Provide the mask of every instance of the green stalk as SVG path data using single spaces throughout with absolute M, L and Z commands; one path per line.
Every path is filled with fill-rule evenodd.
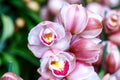
M 104 63 L 106 58 L 107 52 L 107 43 L 104 48 L 102 59 L 102 63 L 100 67 L 99 77 L 102 79 L 103 75 L 104 77 L 105 72 Z

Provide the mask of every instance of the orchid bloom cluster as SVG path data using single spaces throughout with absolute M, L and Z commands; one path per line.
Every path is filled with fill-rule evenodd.
M 31 30 L 28 36 L 28 47 L 36 57 L 40 59 L 40 67 L 38 70 L 38 74 L 39 72 L 41 76 L 40 77 L 38 80 L 100 80 L 99 76 L 96 73 L 92 64 L 96 62 L 99 58 L 99 55 L 102 51 L 102 49 L 100 45 L 98 44 L 102 41 L 99 39 L 99 35 L 101 34 L 103 28 L 102 25 L 102 17 L 88 10 L 80 4 L 81 5 L 75 4 L 64 4 L 59 13 L 57 17 L 56 21 L 45 21 L 41 22 Z
M 98 61 L 93 64 L 97 72 L 98 71 L 99 73 L 99 68 L 101 65 L 102 62 L 103 64 L 103 57 L 106 53 L 106 56 L 104 60 L 104 64 L 105 72 L 104 76 L 102 80 L 120 80 L 120 52 L 118 48 L 119 46 L 120 48 L 120 36 L 119 38 L 120 34 L 120 9 L 112 9 L 109 7 L 107 6 L 109 5 L 102 5 L 98 3 L 91 3 L 87 5 L 87 9 L 94 12 L 95 13 L 99 14 L 99 15 L 103 16 L 103 20 L 102 23 L 104 30 L 103 28 L 104 35 L 106 35 L 105 39 L 106 38 L 104 42 L 104 38 L 102 43 L 101 45 L 100 43 L 103 52 L 101 53 L 100 54 Z M 104 49 L 107 44 L 107 46 L 105 52 L 104 54 Z M 104 0 L 106 1 L 108 0 Z

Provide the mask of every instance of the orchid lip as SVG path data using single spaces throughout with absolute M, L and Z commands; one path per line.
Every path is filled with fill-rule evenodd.
M 52 72 L 54 76 L 59 77 L 65 77 L 69 72 L 70 67 L 69 60 L 68 61 L 65 57 L 61 56 L 53 56 L 55 57 L 51 57 L 51 59 L 49 63 L 49 67 Z
M 62 63 L 55 61 L 54 60 L 51 64 L 53 67 L 54 65 L 53 73 L 56 75 L 61 76 L 65 76 L 68 72 L 69 68 L 69 64 L 68 61 L 65 61 Z
M 54 42 L 57 36 L 55 32 L 52 28 L 48 28 L 41 30 L 40 37 L 41 42 L 47 46 L 51 46 Z
M 117 25 L 117 15 L 113 15 L 110 20 L 110 24 L 114 26 Z

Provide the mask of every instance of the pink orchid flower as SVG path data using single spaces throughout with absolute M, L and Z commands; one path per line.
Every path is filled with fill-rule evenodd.
M 86 11 L 88 12 L 88 21 L 87 25 L 85 29 L 81 34 L 80 32 L 80 36 L 84 38 L 94 38 L 98 36 L 100 33 L 101 35 L 102 29 L 102 17 L 97 14 L 94 13 L 90 11 Z
M 97 61 L 99 56 L 99 54 L 101 51 L 101 49 L 99 45 L 97 44 L 102 40 L 97 39 L 93 38 L 95 39 L 88 39 L 83 38 L 75 40 L 71 43 L 70 50 L 71 48 L 71 53 L 72 51 L 75 55 L 77 60 L 83 61 L 88 63 L 92 63 Z
M 59 50 L 51 49 L 49 50 L 42 56 L 40 68 L 39 67 L 38 71 L 44 79 L 48 79 L 52 80 L 51 79 L 55 80 L 64 78 L 65 77 L 71 73 L 75 67 L 76 60 L 74 55 L 72 53 L 68 52 L 64 52 Z
M 120 30 L 120 10 L 113 10 L 109 11 L 106 15 L 106 17 L 105 17 L 103 22 L 105 30 L 106 33 L 111 34 L 112 33 Z
M 73 72 L 72 70 L 72 74 L 71 72 L 70 75 L 67 76 L 66 79 L 69 80 L 100 80 L 100 79 L 97 74 L 94 70 L 93 66 L 90 64 L 85 63 L 77 61 L 76 66 Z
M 88 19 L 87 11 L 82 5 L 74 4 L 69 5 L 71 4 L 67 4 L 63 5 L 63 7 L 61 9 L 60 13 L 58 17 L 58 22 L 64 26 L 66 31 L 68 31 L 72 33 L 73 34 L 78 34 L 82 32 L 86 27 Z
M 64 28 L 62 28 L 64 27 L 56 23 L 48 21 L 43 21 L 45 22 L 42 22 L 33 28 L 30 32 L 28 36 L 28 47 L 33 53 L 36 57 L 41 58 L 41 57 L 45 51 L 51 48 L 59 49 L 61 50 L 65 50 L 69 48 L 69 44 L 72 36 L 71 35 L 69 32 L 65 32 Z

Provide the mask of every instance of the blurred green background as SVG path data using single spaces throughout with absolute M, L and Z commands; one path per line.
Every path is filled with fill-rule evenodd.
M 10 71 L 15 73 L 16 74 L 20 76 L 25 80 L 37 80 L 39 76 L 39 75 L 37 72 L 37 67 L 38 69 L 40 62 L 39 64 L 39 59 L 36 58 L 27 47 L 28 39 L 27 41 L 28 34 L 32 27 L 33 27 L 38 24 L 38 23 L 42 21 L 41 17 L 39 15 L 40 7 L 45 4 L 46 4 L 46 0 L 0 0 L 0 77 L 6 72 Z M 32 4 L 36 6 L 37 7 L 32 6 Z M 31 2 L 33 3 L 28 3 Z

